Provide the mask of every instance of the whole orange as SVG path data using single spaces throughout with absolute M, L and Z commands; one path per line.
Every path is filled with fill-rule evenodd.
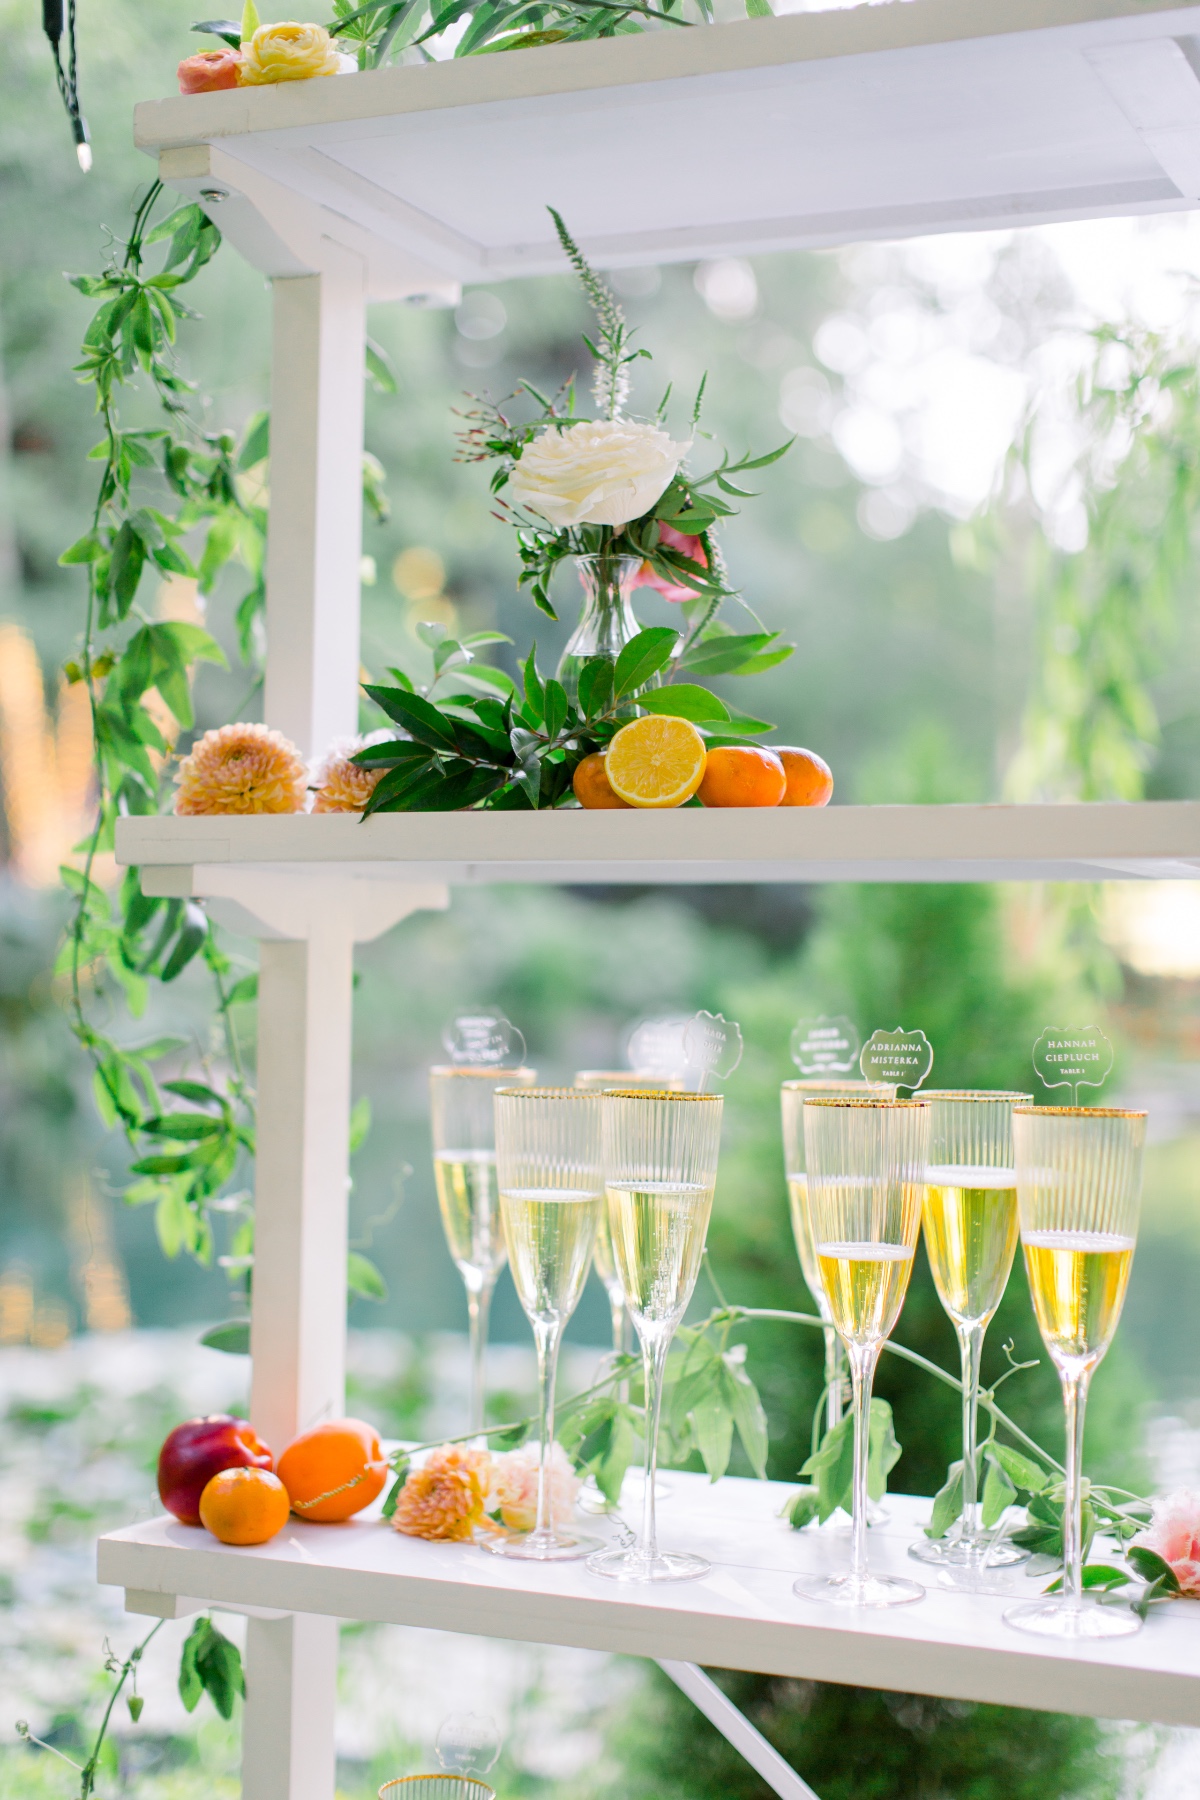
M 254 1545 L 264 1543 L 276 1535 L 288 1521 L 290 1507 L 288 1493 L 280 1479 L 268 1470 L 252 1467 L 234 1467 L 219 1472 L 210 1479 L 200 1496 L 199 1511 L 201 1523 L 221 1542 L 233 1545 Z
M 834 784 L 832 773 L 827 763 L 816 753 L 798 747 L 775 747 L 775 753 L 783 764 L 787 783 L 786 791 L 781 804 L 785 806 L 825 806 L 832 796 Z
M 612 788 L 607 776 L 605 755 L 597 752 L 584 757 L 575 769 L 572 781 L 573 792 L 584 809 L 631 809 L 626 801 L 619 798 Z
M 773 751 L 757 746 L 715 746 L 709 750 L 704 775 L 697 792 L 704 807 L 774 807 L 782 802 L 788 784 L 782 761 Z
M 360 1420 L 348 1418 L 326 1422 L 299 1435 L 284 1451 L 277 1462 L 277 1473 L 287 1490 L 292 1508 L 301 1519 L 317 1522 L 341 1522 L 374 1501 L 384 1485 L 388 1471 L 379 1436 L 372 1426 Z

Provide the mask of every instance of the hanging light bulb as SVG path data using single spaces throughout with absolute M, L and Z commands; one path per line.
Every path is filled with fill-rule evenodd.
M 87 125 L 79 106 L 77 82 L 77 58 L 75 24 L 75 0 L 68 0 L 65 22 L 68 50 L 67 66 L 64 71 L 61 53 L 61 43 L 64 32 L 64 13 L 63 0 L 43 0 L 43 30 L 50 44 L 54 61 L 57 85 L 70 122 L 80 170 L 86 173 L 92 168 L 92 156 Z

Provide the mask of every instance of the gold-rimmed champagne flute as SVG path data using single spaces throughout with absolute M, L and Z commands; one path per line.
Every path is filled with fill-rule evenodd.
M 867 1556 L 867 1490 L 871 1387 L 880 1350 L 898 1319 L 910 1278 L 921 1215 L 921 1196 L 928 1154 L 930 1105 L 925 1100 L 843 1099 L 807 1100 L 804 1105 L 807 1183 L 819 1272 L 834 1323 L 850 1362 L 854 1424 L 854 1460 L 850 1570 L 843 1575 L 803 1577 L 794 1584 L 797 1595 L 842 1606 L 889 1607 L 922 1599 L 925 1590 L 915 1582 L 870 1573 Z
M 1045 1346 L 1058 1371 L 1063 1390 L 1066 1430 L 1062 1591 L 1009 1609 L 1004 1620 L 1021 1631 L 1062 1641 L 1096 1640 L 1128 1635 L 1140 1629 L 1140 1619 L 1126 1606 L 1100 1605 L 1082 1591 L 1082 1456 L 1087 1388 L 1115 1333 L 1128 1285 L 1139 1219 L 1147 1113 L 1120 1109 L 1047 1106 L 1014 1109 L 1013 1128 L 1021 1240 L 1034 1310 Z
M 496 1164 L 501 1218 L 514 1287 L 533 1330 L 538 1360 L 540 1440 L 537 1513 L 534 1530 L 488 1544 L 500 1555 L 548 1562 L 580 1558 L 601 1547 L 600 1540 L 572 1532 L 553 1516 L 549 1464 L 554 1442 L 555 1379 L 562 1333 L 579 1300 L 590 1265 L 604 1189 L 600 1112 L 601 1096 L 575 1088 L 499 1088 L 495 1095 Z
M 983 1570 L 1025 1561 L 1028 1553 L 984 1530 L 979 1519 L 978 1400 L 981 1355 L 986 1329 L 1006 1290 L 1018 1239 L 1018 1216 L 1012 1126 L 1013 1106 L 1032 1104 L 1032 1094 L 995 1090 L 924 1090 L 921 1097 L 931 1105 L 929 1164 L 923 1198 L 924 1240 L 935 1287 L 959 1341 L 962 1385 L 962 1509 L 956 1530 L 941 1539 L 922 1538 L 909 1547 L 911 1556 L 943 1569 L 951 1586 L 959 1575 L 970 1588 Z
M 656 1537 L 655 1482 L 664 1367 L 671 1342 L 692 1295 L 703 1255 L 716 1178 L 723 1101 L 720 1095 L 611 1089 L 601 1096 L 606 1198 L 616 1266 L 643 1353 L 645 1400 L 645 1459 L 642 1536 L 633 1548 L 606 1549 L 588 1558 L 589 1571 L 626 1581 L 652 1582 L 688 1579 L 708 1573 L 709 1563 L 690 1552 L 660 1551 Z
M 781 1085 L 781 1101 L 786 1180 L 793 1237 L 804 1280 L 824 1323 L 826 1431 L 833 1429 L 843 1417 L 845 1370 L 844 1356 L 819 1272 L 808 1201 L 803 1116 L 805 1099 L 874 1097 L 893 1100 L 896 1096 L 896 1085 L 855 1080 L 806 1078 L 785 1080 Z
M 469 1431 L 481 1432 L 485 1422 L 485 1364 L 491 1296 L 507 1256 L 499 1217 L 493 1096 L 498 1088 L 533 1084 L 537 1072 L 524 1066 L 505 1068 L 462 1064 L 433 1066 L 430 1071 L 432 1129 L 435 1182 L 447 1246 L 467 1289 L 470 1339 Z

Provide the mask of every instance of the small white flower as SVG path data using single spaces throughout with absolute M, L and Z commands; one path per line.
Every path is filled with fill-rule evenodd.
M 665 431 L 653 424 L 620 419 L 579 422 L 563 430 L 549 425 L 523 452 L 508 483 L 508 497 L 561 529 L 586 524 L 620 527 L 646 513 L 667 489 L 691 444 L 673 442 Z

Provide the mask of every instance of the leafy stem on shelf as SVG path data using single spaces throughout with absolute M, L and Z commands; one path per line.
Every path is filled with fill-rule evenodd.
M 378 68 L 406 50 L 430 60 L 426 45 L 465 20 L 465 27 L 453 44 L 452 55 L 459 57 L 531 48 L 546 44 L 606 38 L 643 30 L 642 20 L 662 28 L 714 23 L 712 0 L 695 0 L 695 19 L 684 15 L 683 0 L 664 0 L 660 7 L 643 0 L 371 0 L 356 6 L 353 0 L 333 0 L 333 17 L 328 27 L 331 34 L 356 47 L 360 69 Z M 744 0 L 747 17 L 771 16 L 770 0 Z

